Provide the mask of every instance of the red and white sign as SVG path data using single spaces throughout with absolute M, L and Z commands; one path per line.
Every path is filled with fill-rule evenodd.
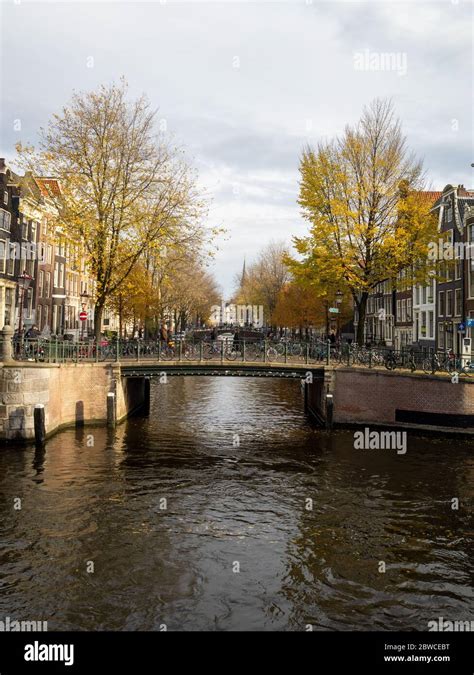
M 86 321 L 88 317 L 88 315 L 86 311 L 81 311 L 79 314 L 79 319 L 82 321 Z

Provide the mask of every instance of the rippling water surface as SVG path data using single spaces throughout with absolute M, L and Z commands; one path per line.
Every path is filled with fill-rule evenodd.
M 474 460 L 473 442 L 408 436 L 408 452 L 354 450 L 352 431 L 329 434 L 311 428 L 305 419 L 299 383 L 287 381 L 225 378 L 175 378 L 167 384 L 153 384 L 150 418 L 135 417 L 111 432 L 99 427 L 65 431 L 50 439 L 43 453 L 30 448 L 0 451 L 0 617 L 47 620 L 49 629 L 159 630 L 164 623 L 171 630 L 304 630 L 308 623 L 321 630 L 425 629 L 431 619 L 473 619 L 473 590 L 472 520 Z M 460 510 L 451 510 L 451 499 L 460 498 Z M 14 497 L 22 498 L 22 510 L 14 510 Z M 87 561 L 94 561 L 94 573 L 87 573 Z M 379 573 L 379 561 L 386 563 L 386 573 Z

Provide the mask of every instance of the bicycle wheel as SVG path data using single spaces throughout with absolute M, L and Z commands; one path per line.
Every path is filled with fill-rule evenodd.
M 290 350 L 290 354 L 295 357 L 301 356 L 301 355 L 303 351 L 302 345 L 298 343 L 296 343 L 291 345 Z
M 193 344 L 185 344 L 182 349 L 182 355 L 183 353 L 185 359 L 190 360 L 196 360 L 198 357 L 196 349 L 196 346 Z
M 422 365 L 422 369 L 425 373 L 426 374 L 434 374 L 436 371 L 436 365 L 431 358 L 428 358 L 423 360 Z
M 213 351 L 213 346 L 210 344 L 204 344 L 202 350 L 202 358 L 205 360 L 209 360 L 213 357 L 214 349 Z
M 272 347 L 276 352 L 278 356 L 284 356 L 285 354 L 285 345 L 281 343 L 280 343 L 278 344 L 277 344 Z
M 275 361 L 278 357 L 278 353 L 275 347 L 269 347 L 267 350 L 266 355 L 268 360 L 271 361 Z
M 254 361 L 258 360 L 258 348 L 255 347 L 255 345 L 246 345 L 245 350 L 245 360 L 248 361 Z
M 238 352 L 234 350 L 230 346 L 225 348 L 225 356 L 226 360 L 233 361 L 237 358 L 238 354 Z

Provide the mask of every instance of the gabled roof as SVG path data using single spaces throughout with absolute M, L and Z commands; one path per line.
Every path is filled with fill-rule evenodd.
M 34 179 L 43 197 L 49 197 L 53 196 L 56 197 L 61 195 L 61 191 L 60 184 L 58 180 L 54 178 L 50 178 L 42 177 L 35 176 Z
M 443 193 L 440 191 L 420 191 L 419 193 L 423 200 L 425 200 L 434 204 L 442 195 Z

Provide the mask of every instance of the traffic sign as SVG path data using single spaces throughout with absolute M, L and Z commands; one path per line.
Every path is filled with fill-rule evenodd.
M 461 322 L 461 323 L 458 324 L 458 332 L 464 332 L 465 330 L 465 324 Z
M 86 311 L 81 311 L 79 314 L 79 319 L 82 321 L 86 321 L 88 317 L 88 315 Z
M 334 307 L 330 307 L 328 311 L 330 312 L 328 313 L 332 313 L 336 314 L 339 313 L 339 309 Z

